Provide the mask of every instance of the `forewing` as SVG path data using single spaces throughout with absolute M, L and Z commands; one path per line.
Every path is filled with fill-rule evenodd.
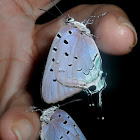
M 71 87 L 64 86 L 64 85 L 57 81 L 56 74 L 56 68 L 58 68 L 54 66 L 58 63 L 56 58 L 56 54 L 60 53 L 60 57 L 61 56 L 61 52 L 64 48 L 63 43 L 61 47 L 60 44 L 62 43 L 60 43 L 63 37 L 67 32 L 68 30 L 64 28 L 62 28 L 56 35 L 51 46 L 51 48 L 47 59 L 47 63 L 46 64 L 44 73 L 42 83 L 42 96 L 43 98 L 46 103 L 56 103 L 56 102 L 64 100 L 66 98 L 71 96 L 76 93 L 80 91 L 82 89 L 79 89 Z

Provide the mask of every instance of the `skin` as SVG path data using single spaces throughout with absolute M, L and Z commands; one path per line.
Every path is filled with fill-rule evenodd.
M 36 112 L 32 113 L 28 113 L 23 110 L 30 108 L 28 107 L 33 104 L 33 100 L 30 94 L 26 88 L 30 80 L 31 73 L 34 68 L 34 63 L 38 60 L 40 56 L 47 55 L 45 52 L 48 52 L 52 41 L 55 35 L 61 27 L 65 26 L 62 16 L 50 22 L 43 25 L 35 25 L 35 22 L 38 17 L 43 14 L 44 11 L 38 10 L 38 8 L 46 9 L 50 9 L 53 5 L 49 0 L 0 0 L 0 117 L 0 140 L 15 140 L 19 139 L 26 140 L 34 140 L 38 138 L 40 127 L 40 123 L 38 114 Z M 129 53 L 136 44 L 137 42 L 137 37 L 136 32 L 133 26 L 130 22 L 127 16 L 122 9 L 116 6 L 112 5 L 82 5 L 69 10 L 65 15 L 69 14 L 72 18 L 73 17 L 78 21 L 82 21 L 88 18 L 92 15 L 100 15 L 105 12 L 108 14 L 100 18 L 96 18 L 95 23 L 89 26 L 91 30 L 97 38 L 95 38 L 97 45 L 101 51 L 108 54 L 115 55 L 123 55 Z

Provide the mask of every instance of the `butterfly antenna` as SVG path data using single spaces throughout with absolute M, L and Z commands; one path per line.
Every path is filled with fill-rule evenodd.
M 53 0 L 50 1 L 54 4 L 54 5 L 61 15 L 63 15 L 63 14 L 59 8 L 57 6 Z
M 47 10 L 39 8 L 37 9 L 47 12 Z
M 46 12 L 53 16 L 55 16 L 57 19 L 58 15 L 57 17 L 55 14 L 53 14 L 50 12 L 44 9 L 40 8 L 38 8 L 38 9 Z
M 78 101 L 82 101 L 84 99 L 75 99 L 73 100 L 68 102 L 60 105 L 58 103 L 58 107 L 65 106 L 65 105 L 73 103 Z

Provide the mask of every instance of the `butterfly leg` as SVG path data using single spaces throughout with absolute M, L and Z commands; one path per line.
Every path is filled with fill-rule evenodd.
M 92 98 L 92 94 L 88 93 L 88 103 L 90 107 L 96 106 L 95 105 Z
M 93 24 L 94 20 L 90 20 L 92 19 L 90 18 L 89 17 L 85 23 L 86 27 L 88 24 Z
M 86 23 L 86 19 L 81 22 L 83 24 L 85 24 Z
M 108 13 L 106 12 L 102 13 L 101 15 L 93 16 L 89 16 L 92 18 L 98 18 L 106 15 Z
M 101 39 L 99 37 L 93 34 L 93 38 L 96 39 L 94 38 L 99 39 Z
M 31 106 L 30 105 L 29 110 L 25 110 L 25 112 L 34 112 L 41 111 L 42 113 L 42 110 L 37 107 L 33 106 Z
M 99 94 L 99 99 L 98 106 L 101 107 L 102 107 L 102 91 L 100 91 Z
M 98 92 L 100 93 L 95 92 L 91 92 L 89 89 L 87 90 L 86 91 L 88 95 L 89 106 L 95 106 L 93 99 L 93 97 L 92 97 L 95 93 L 98 94 L 98 97 L 96 105 L 97 109 L 97 119 L 100 120 L 104 120 L 104 117 L 102 107 L 102 90 Z M 95 100 L 95 102 L 96 102 L 96 101 Z
M 97 16 L 91 16 L 86 20 L 88 21 L 85 20 L 81 22 L 87 26 L 89 24 L 93 24 L 94 20 L 90 18 L 98 18 L 106 15 L 108 13 L 106 12 L 102 14 Z
M 99 120 L 104 120 L 104 114 L 102 106 L 102 92 L 101 90 L 98 94 L 100 95 L 98 95 L 99 97 L 98 105 L 97 118 Z
M 95 105 L 92 98 L 92 93 L 89 89 L 85 89 L 83 90 L 87 93 L 88 97 L 88 102 L 89 106 L 92 106 L 90 107 L 94 106 L 95 106 Z

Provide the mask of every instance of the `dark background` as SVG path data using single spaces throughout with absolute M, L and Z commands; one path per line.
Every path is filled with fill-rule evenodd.
M 103 69 L 107 74 L 106 80 L 107 84 L 106 88 L 103 92 L 103 111 L 105 119 L 104 121 L 100 121 L 96 119 L 99 110 L 95 107 L 89 107 L 87 100 L 85 96 L 85 101 L 76 102 L 60 107 L 64 110 L 72 116 L 72 117 L 79 126 L 85 135 L 88 140 L 91 140 L 99 138 L 103 136 L 107 138 L 112 137 L 112 139 L 122 135 L 120 134 L 125 134 L 129 136 L 134 128 L 131 126 L 130 128 L 130 124 L 138 124 L 134 121 L 139 119 L 138 115 L 139 111 L 139 97 L 138 99 L 139 91 L 139 70 L 140 72 L 139 63 L 140 58 L 139 55 L 139 44 L 137 44 L 131 53 L 127 55 L 121 56 L 112 56 L 101 53 L 103 61 Z M 126 12 L 137 31 L 139 33 L 138 27 L 139 17 L 139 12 L 136 6 L 140 4 L 136 0 L 123 2 L 117 0 L 63 0 L 57 5 L 63 13 L 75 6 L 82 4 L 113 4 L 118 6 L 122 8 Z M 39 95 L 42 76 L 46 59 L 48 58 L 46 53 L 45 59 L 41 59 L 37 65 L 37 70 L 33 73 L 36 75 L 40 75 L 39 79 L 36 83 L 36 77 L 32 80 L 36 85 L 34 89 L 35 93 L 37 93 L 35 96 L 35 105 L 42 108 L 46 108 L 49 106 L 43 102 Z M 37 24 L 41 24 L 49 21 L 55 18 L 52 14 L 59 16 L 60 14 L 55 7 L 47 12 L 37 20 Z M 84 93 L 81 93 L 81 96 L 84 97 Z M 114 136 L 111 136 L 113 132 Z M 105 122 L 111 122 L 111 126 L 110 123 Z

